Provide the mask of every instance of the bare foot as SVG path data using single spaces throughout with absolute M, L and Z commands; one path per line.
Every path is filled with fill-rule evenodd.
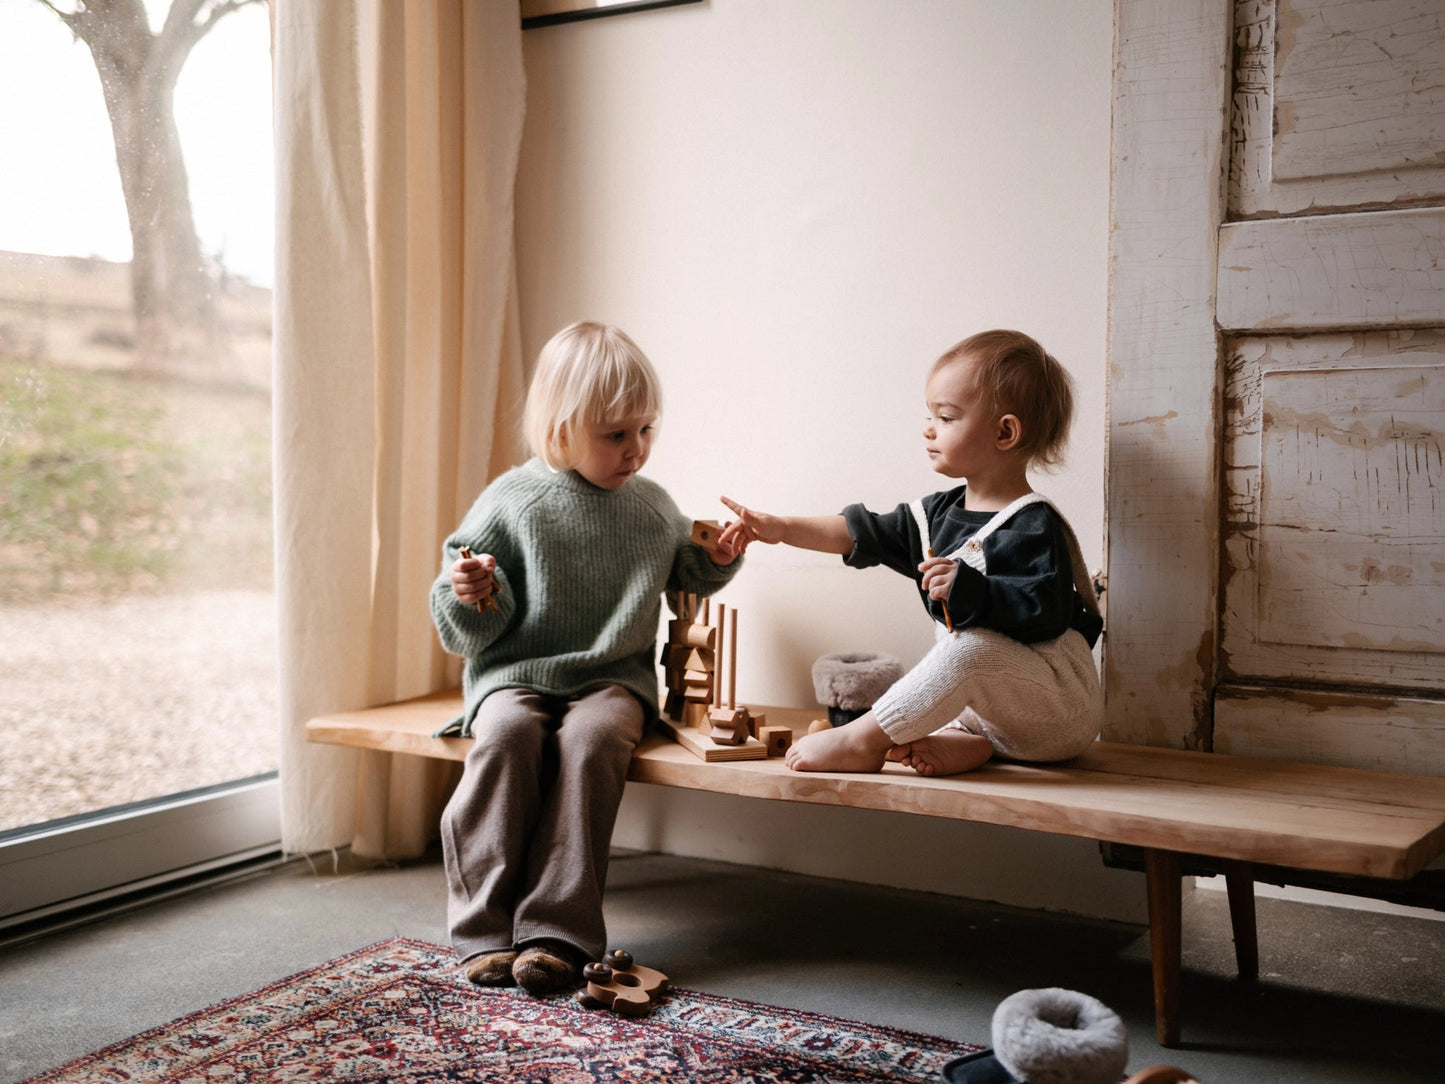
M 878 725 L 870 712 L 842 726 L 819 731 L 802 737 L 791 745 L 785 755 L 785 763 L 791 770 L 799 771 L 877 772 L 881 769 L 893 743 Z
M 977 769 L 992 757 L 992 746 L 984 736 L 957 729 L 944 729 L 900 747 L 889 757 L 925 776 L 957 774 Z

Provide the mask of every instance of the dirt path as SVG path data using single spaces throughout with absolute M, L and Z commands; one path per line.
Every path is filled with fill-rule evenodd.
M 265 772 L 277 767 L 274 596 L 261 591 L 219 591 L 59 608 L 0 608 L 0 831 Z

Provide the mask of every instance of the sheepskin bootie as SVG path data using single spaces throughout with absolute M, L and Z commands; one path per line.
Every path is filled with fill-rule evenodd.
M 576 952 L 571 946 L 555 941 L 544 941 L 523 948 L 512 965 L 511 973 L 518 985 L 535 996 L 545 996 L 574 986 L 578 983 L 580 971 Z
M 828 708 L 828 721 L 834 726 L 841 726 L 864 714 L 887 689 L 903 675 L 903 669 L 897 658 L 877 653 L 854 652 L 825 655 L 816 659 L 811 670 L 817 701 Z
M 466 961 L 464 971 L 466 978 L 475 985 L 495 987 L 511 986 L 515 982 L 512 972 L 513 965 L 519 955 L 515 950 L 503 950 L 483 953 Z
M 991 1030 L 995 1052 L 1000 1063 L 1015 1077 L 1031 1084 L 1111 1084 L 1123 1076 L 1127 1060 L 1127 1033 L 1119 1016 L 1101 1002 L 1083 993 L 1055 987 L 1017 992 L 1004 1000 L 995 1010 Z
M 1116 1084 L 1124 1075 L 1128 1051 L 1127 1034 L 1121 1019 L 1110 1009 L 1091 996 L 1059 987 L 1019 991 L 996 1006 L 990 1034 L 995 1048 L 964 1056 L 945 1065 L 942 1073 L 945 1084 Z

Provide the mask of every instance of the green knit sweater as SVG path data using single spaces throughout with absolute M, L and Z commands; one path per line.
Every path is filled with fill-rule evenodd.
M 689 541 L 690 524 L 661 485 L 637 475 L 616 491 L 597 488 L 575 472 L 554 472 L 536 458 L 492 481 L 444 545 L 441 571 L 430 592 L 430 608 L 444 649 L 467 660 L 464 672 L 464 713 L 442 732 L 469 735 L 479 705 L 492 691 L 513 686 L 563 696 L 608 683 L 628 688 L 654 710 L 658 699 L 656 642 L 664 590 L 709 595 L 728 583 L 742 562 L 717 567 L 702 548 Z M 465 545 L 475 554 L 491 554 L 497 560 L 498 610 L 484 612 L 457 600 L 449 573 Z

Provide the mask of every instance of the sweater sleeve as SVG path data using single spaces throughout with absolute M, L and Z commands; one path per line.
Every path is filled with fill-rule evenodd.
M 478 498 L 460 525 L 443 543 L 441 570 L 430 591 L 430 608 L 443 650 L 466 659 L 477 656 L 499 638 L 510 624 L 517 610 L 520 583 L 514 583 L 507 569 L 514 569 L 520 576 L 522 565 L 515 540 L 507 529 L 507 518 L 499 513 L 498 496 L 490 486 Z M 489 554 L 497 560 L 495 575 L 498 589 L 494 596 L 497 606 L 495 610 L 461 602 L 453 591 L 450 573 L 464 546 L 475 555 Z
M 924 547 L 909 505 L 901 504 L 889 513 L 873 513 L 860 503 L 847 506 L 842 513 L 854 546 L 853 551 L 842 559 L 848 566 L 861 569 L 882 565 L 914 580 L 919 581 L 918 565 L 921 561 Z
M 714 563 L 704 548 L 687 539 L 677 549 L 668 583 L 668 591 L 681 591 L 708 597 L 729 583 L 742 567 L 744 559 L 741 555 L 728 565 L 721 566 Z

